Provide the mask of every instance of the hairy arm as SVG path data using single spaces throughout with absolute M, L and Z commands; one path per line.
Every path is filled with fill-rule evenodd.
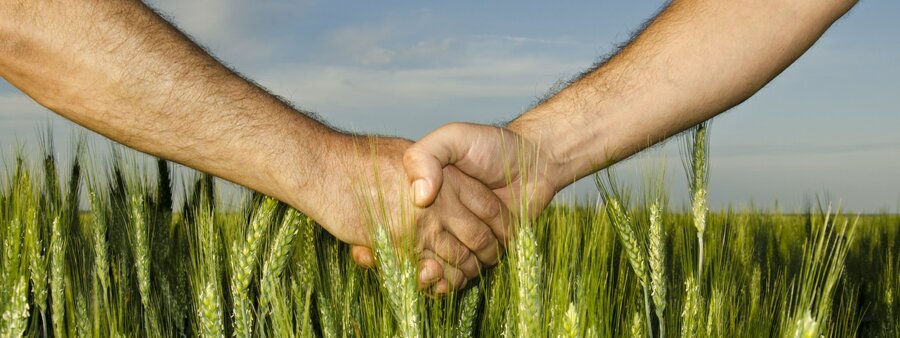
M 651 22 L 638 36 L 617 54 L 541 104 L 509 124 L 507 128 L 548 147 L 548 154 L 562 164 L 557 185 L 563 186 L 715 116 L 746 100 L 796 60 L 838 19 L 857 2 L 850 0 L 747 0 L 743 1 L 675 0 Z
M 565 88 L 502 128 L 458 123 L 444 126 L 424 137 L 405 153 L 404 164 L 416 190 L 416 203 L 421 206 L 428 205 L 441 188 L 441 167 L 451 164 L 489 186 L 510 208 L 534 216 L 548 204 L 557 191 L 577 180 L 725 111 L 747 99 L 802 55 L 827 29 L 857 2 L 852 0 L 675 0 L 657 16 L 625 47 L 609 59 L 585 73 Z M 522 204 L 522 196 L 529 199 Z
M 357 245 L 370 245 L 369 210 L 364 201 L 378 199 L 386 211 L 402 210 L 402 191 L 408 190 L 400 158 L 411 142 L 389 137 L 358 137 L 337 132 L 287 104 L 225 67 L 139 0 L 0 1 L 0 75 L 41 104 L 74 122 L 130 147 L 204 171 L 280 199 L 312 217 L 340 240 Z M 482 265 L 495 265 L 501 248 L 493 230 L 504 223 L 503 205 L 492 192 L 477 181 L 448 167 L 449 186 L 433 206 L 416 210 L 415 224 L 390 224 L 395 235 L 404 236 L 416 231 L 416 249 L 426 257 L 420 263 L 422 288 L 435 284 L 433 291 L 440 293 L 460 287 L 477 275 Z M 374 259 L 368 250 L 358 246 L 353 248 L 354 258 L 362 265 L 373 265 Z M 501 228 L 496 235 L 504 236 Z
M 312 173 L 319 173 L 329 144 L 338 141 L 338 134 L 314 120 L 298 112 L 222 65 L 140 1 L 4 1 L 0 6 L 0 75 L 38 102 L 74 122 L 133 148 L 195 168 L 280 198 L 305 193 Z M 310 199 L 297 196 L 287 200 L 299 202 L 299 207 L 309 210 L 312 205 L 302 205 Z M 272 182 L 293 182 L 293 185 L 277 185 Z M 280 156 L 290 152 L 297 156 Z

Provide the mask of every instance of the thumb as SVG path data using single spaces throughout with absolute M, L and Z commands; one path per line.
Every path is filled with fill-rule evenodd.
M 365 269 L 372 268 L 375 264 L 375 260 L 374 256 L 372 252 L 369 248 L 363 246 L 351 245 L 351 253 L 352 257 L 356 264 Z
M 442 185 L 442 171 L 444 166 L 452 164 L 459 158 L 468 151 L 468 146 L 463 142 L 459 142 L 462 138 L 461 130 L 464 124 L 454 123 L 437 129 L 424 137 L 405 151 L 403 159 L 404 167 L 412 186 L 412 191 L 416 206 L 421 207 L 428 207 L 433 203 Z
M 447 163 L 442 163 L 439 159 L 432 155 L 427 151 L 415 144 L 405 152 L 403 160 L 405 170 L 412 185 L 412 192 L 416 206 L 424 208 L 430 206 L 434 201 L 442 185 L 442 171 L 443 167 Z

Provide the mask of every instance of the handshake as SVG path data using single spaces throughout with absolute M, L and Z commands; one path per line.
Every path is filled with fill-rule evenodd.
M 310 116 L 305 115 L 218 62 L 142 2 L 31 2 L 0 3 L 0 76 L 38 102 L 70 120 L 135 149 L 209 173 L 277 198 L 308 214 L 341 241 L 352 244 L 355 262 L 372 267 L 370 212 L 390 213 L 405 209 L 409 200 L 416 218 L 407 222 L 387 222 L 394 238 L 415 238 L 420 286 L 438 294 L 462 287 L 485 267 L 498 263 L 515 221 L 534 218 L 563 186 L 725 111 L 747 99 L 802 55 L 835 21 L 852 8 L 856 1 L 755 2 L 744 6 L 726 6 L 714 1 L 673 1 L 622 49 L 593 67 L 546 100 L 504 128 L 470 124 L 451 124 L 437 129 L 415 144 L 403 139 L 384 137 L 361 138 L 334 131 Z
M 357 137 L 346 135 L 340 138 L 339 152 L 324 157 L 338 161 L 324 177 L 324 183 L 312 190 L 322 189 L 320 203 L 311 209 L 313 218 L 337 238 L 353 245 L 352 256 L 360 266 L 371 267 L 376 262 L 371 250 L 372 212 L 391 214 L 376 217 L 391 217 L 400 210 L 415 210 L 413 219 L 404 222 L 386 221 L 394 238 L 414 238 L 412 245 L 418 258 L 418 285 L 433 294 L 441 294 L 463 287 L 478 276 L 484 268 L 497 264 L 504 252 L 515 223 L 519 218 L 535 218 L 565 184 L 562 164 L 552 150 L 541 146 L 539 136 L 516 130 L 514 124 L 507 128 L 465 123 L 452 123 L 437 129 L 415 143 L 403 139 L 386 137 Z

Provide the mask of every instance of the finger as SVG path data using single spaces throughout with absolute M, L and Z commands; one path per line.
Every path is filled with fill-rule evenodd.
M 480 182 L 469 178 L 463 173 L 454 167 L 447 167 L 448 174 L 457 174 L 465 178 L 460 180 L 460 184 L 465 186 L 458 188 L 459 193 L 458 198 L 462 203 L 463 207 L 467 209 L 491 229 L 496 239 L 499 243 L 505 247 L 508 243 L 510 230 L 510 213 L 507 207 L 494 191 L 491 190 Z
M 420 289 L 425 289 L 430 287 L 437 282 L 443 277 L 443 266 L 435 254 L 429 250 L 426 250 L 419 254 L 419 261 L 417 265 L 418 269 L 418 274 L 417 283 Z
M 432 204 L 442 186 L 443 177 L 442 168 L 447 165 L 454 163 L 468 152 L 470 145 L 466 142 L 460 142 L 463 138 L 460 128 L 463 124 L 450 124 L 434 131 L 420 140 L 405 151 L 403 160 L 405 169 L 412 185 L 416 205 L 420 207 L 426 207 Z
M 468 210 L 460 210 L 453 216 L 443 220 L 445 230 L 454 236 L 473 253 L 483 265 L 492 266 L 496 264 L 499 260 L 499 256 L 501 252 L 500 245 L 491 228 Z
M 438 295 L 445 294 L 452 290 L 457 290 L 463 288 L 467 283 L 469 279 L 465 276 L 464 272 L 443 260 L 436 258 L 436 261 L 440 263 L 443 267 L 443 276 L 431 289 L 432 293 Z
M 363 268 L 367 269 L 372 268 L 375 264 L 374 254 L 372 252 L 369 248 L 362 246 L 353 245 L 351 248 L 351 254 L 353 259 L 356 264 Z
M 467 278 L 474 278 L 479 275 L 481 268 L 476 256 L 467 248 L 454 236 L 446 231 L 442 231 L 434 235 L 433 240 L 429 241 L 432 250 L 443 262 L 450 263 L 445 265 L 445 278 L 447 278 L 446 274 L 447 266 L 452 266 L 462 271 Z
M 444 277 L 441 281 L 445 281 L 449 288 L 445 290 L 434 290 L 439 294 L 445 294 L 452 290 L 458 290 L 464 287 L 467 283 L 469 279 L 464 274 L 462 271 L 453 267 L 448 265 L 444 272 Z M 440 280 L 439 282 L 436 286 L 440 286 Z
M 446 279 L 441 279 L 432 289 L 431 293 L 438 296 L 443 295 L 448 293 L 450 289 L 449 283 Z
M 416 206 L 421 207 L 427 207 L 431 205 L 439 192 L 443 182 L 442 169 L 444 163 L 426 151 L 414 145 L 404 152 L 403 163 L 408 177 L 412 183 L 412 192 Z

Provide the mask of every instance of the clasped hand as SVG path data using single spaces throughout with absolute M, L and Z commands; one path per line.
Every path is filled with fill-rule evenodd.
M 367 166 L 376 168 L 377 180 L 368 172 L 343 172 L 356 177 L 368 177 L 371 181 L 363 186 L 378 187 L 385 209 L 400 208 L 402 189 L 407 188 L 414 198 L 416 211 L 415 228 L 391 228 L 394 235 L 415 235 L 415 249 L 418 255 L 418 285 L 435 295 L 461 288 L 479 275 L 482 269 L 495 265 L 502 256 L 516 221 L 522 217 L 533 218 L 547 205 L 562 185 L 552 179 L 559 170 L 559 162 L 538 146 L 539 142 L 523 137 L 509 129 L 475 124 L 452 123 L 435 130 L 414 144 L 406 140 L 390 138 L 371 138 L 364 142 L 357 142 L 356 151 L 366 154 L 344 165 L 348 168 L 363 169 Z M 342 213 L 325 212 L 332 215 L 345 215 L 344 219 L 327 219 L 322 225 L 338 225 L 336 229 L 328 229 L 339 238 L 354 245 L 352 251 L 354 260 L 363 267 L 373 266 L 375 261 L 368 245 L 367 229 L 357 213 Z M 365 147 L 376 149 L 368 153 L 363 151 Z M 377 191 L 364 192 L 374 196 Z

